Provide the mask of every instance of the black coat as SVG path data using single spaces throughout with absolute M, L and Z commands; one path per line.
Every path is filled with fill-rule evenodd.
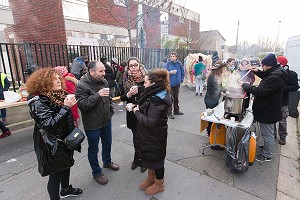
M 217 81 L 217 76 L 212 74 L 210 74 L 207 79 L 207 90 L 205 95 L 204 100 L 206 107 L 207 108 L 212 108 L 216 107 L 219 103 L 219 100 L 221 96 L 221 92 L 224 91 L 225 91 L 223 87 L 221 87 L 219 83 Z
M 285 106 L 289 105 L 289 92 L 293 92 L 298 90 L 299 88 L 298 81 L 298 77 L 297 73 L 291 70 L 287 69 L 288 76 L 288 80 L 284 88 L 283 98 L 282 101 L 282 105 Z
M 62 170 L 72 166 L 74 163 L 73 155 L 74 151 L 66 148 L 62 148 L 63 145 L 58 146 L 56 152 L 51 161 L 45 160 L 45 154 L 47 154 L 45 147 L 46 143 L 44 138 L 43 133 L 44 132 L 48 133 L 51 137 L 56 138 L 62 139 L 66 136 L 75 128 L 73 116 L 69 107 L 65 106 L 60 107 L 53 103 L 45 96 L 39 95 L 41 96 L 29 97 L 28 104 L 30 108 L 30 116 L 34 119 L 35 123 L 34 131 L 33 135 L 34 141 L 34 147 L 38 162 L 38 169 L 42 176 L 48 175 Z
M 141 98 L 139 102 L 139 111 L 136 111 L 135 114 L 137 118 L 138 126 L 137 131 L 139 135 L 139 146 L 138 151 L 140 151 L 141 159 L 143 163 L 143 161 L 152 162 L 157 162 L 162 160 L 165 158 L 166 154 L 167 139 L 168 123 L 167 125 L 168 118 L 167 116 L 169 107 L 171 107 L 172 103 L 170 94 L 168 92 L 163 99 L 160 97 L 156 96 L 156 94 L 164 89 L 163 87 L 157 88 L 153 88 L 152 86 L 158 85 L 157 83 L 145 89 L 144 93 L 142 93 Z
M 109 85 L 109 88 L 111 88 L 115 86 L 116 73 L 112 67 L 106 64 L 105 65 L 105 78 L 107 81 Z
M 266 71 L 259 71 L 254 74 L 258 75 L 262 79 L 260 83 L 257 87 L 244 82 L 242 86 L 245 91 L 254 94 L 253 110 L 254 120 L 263 123 L 272 124 L 277 122 L 282 119 L 282 113 L 281 109 L 284 86 L 288 78 L 287 73 L 282 67 L 276 66 L 278 67 L 273 67 Z
M 125 95 L 121 96 L 121 101 L 126 101 L 128 103 L 136 104 L 137 106 L 138 102 L 139 98 L 140 98 L 140 94 L 144 91 L 144 88 L 143 83 L 145 82 L 140 82 L 142 83 L 137 83 L 138 85 L 138 93 L 129 98 L 127 96 L 127 92 Z M 137 126 L 137 120 L 135 114 L 132 112 L 127 111 L 126 114 L 126 118 L 127 126 L 129 129 L 136 130 Z

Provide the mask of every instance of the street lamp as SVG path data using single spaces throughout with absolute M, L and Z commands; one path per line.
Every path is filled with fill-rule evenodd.
M 277 32 L 276 41 L 274 49 L 274 54 L 276 52 L 276 48 L 278 45 L 278 34 L 279 36 L 280 25 L 281 21 L 279 19 L 278 24 L 278 28 Z

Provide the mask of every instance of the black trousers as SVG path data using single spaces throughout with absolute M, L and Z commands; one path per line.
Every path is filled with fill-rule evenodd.
M 156 179 L 163 179 L 164 177 L 164 172 L 165 170 L 163 166 L 162 168 L 156 169 L 155 170 Z
M 169 114 L 172 114 L 172 109 L 173 111 L 174 109 L 174 113 L 179 111 L 180 107 L 179 109 L 179 95 L 180 85 L 179 85 L 175 87 L 171 87 L 170 92 L 170 93 L 173 98 L 173 105 L 169 110 Z M 173 106 L 173 109 L 172 108 Z
M 60 189 L 59 187 L 61 184 L 61 189 L 64 190 L 68 188 L 69 187 L 70 169 L 71 168 L 67 168 L 67 169 L 57 172 L 53 174 L 49 175 L 49 178 L 47 188 L 50 198 L 50 200 L 60 200 L 59 189 Z

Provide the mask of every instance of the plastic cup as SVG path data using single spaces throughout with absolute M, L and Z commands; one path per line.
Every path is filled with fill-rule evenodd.
M 130 113 L 132 111 L 133 105 L 132 103 L 129 103 L 125 106 L 127 106 L 127 109 Z
M 203 112 L 203 116 L 206 117 L 207 116 L 207 112 Z
M 75 94 L 68 94 L 67 97 L 67 99 L 72 99 L 70 98 L 75 97 Z
M 235 117 L 230 117 L 230 121 L 233 122 L 235 122 Z

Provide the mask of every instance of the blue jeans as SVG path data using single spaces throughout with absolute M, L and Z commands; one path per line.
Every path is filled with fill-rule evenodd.
M 111 122 L 110 120 L 106 127 L 94 130 L 85 130 L 87 136 L 88 142 L 88 158 L 92 171 L 93 176 L 97 176 L 102 175 L 102 169 L 99 165 L 98 157 L 99 147 L 99 140 L 101 137 L 102 149 L 102 160 L 104 164 L 104 166 L 109 166 L 111 163 L 111 155 L 112 135 Z

